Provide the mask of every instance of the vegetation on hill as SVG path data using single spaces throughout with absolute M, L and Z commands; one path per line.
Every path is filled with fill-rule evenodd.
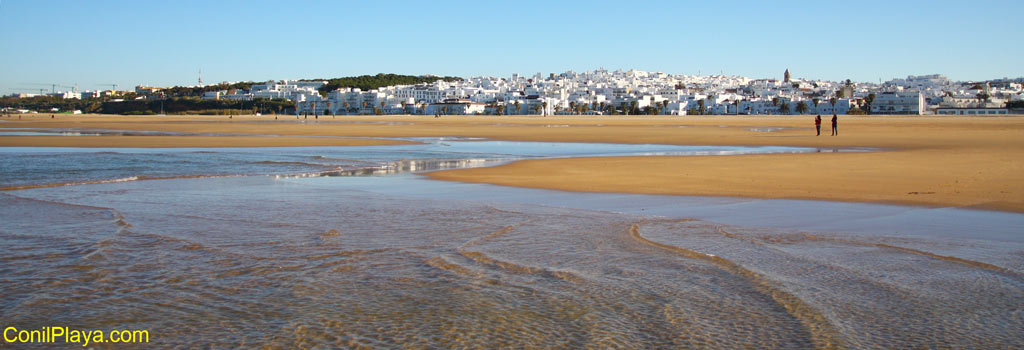
M 324 95 L 328 92 L 341 88 L 358 88 L 364 91 L 370 90 L 382 87 L 397 85 L 410 85 L 424 83 L 431 83 L 440 80 L 448 82 L 461 81 L 463 78 L 447 76 L 443 77 L 435 76 L 414 76 L 408 75 L 386 74 L 381 73 L 376 75 L 365 75 L 353 77 L 347 77 L 328 79 L 324 79 L 328 82 L 318 90 Z
M 177 86 L 160 90 L 167 96 L 174 97 L 201 96 L 204 92 L 237 89 L 249 91 L 252 85 L 261 84 L 254 82 L 239 82 L 237 83 L 223 83 L 212 85 L 208 85 L 200 87 L 187 87 Z

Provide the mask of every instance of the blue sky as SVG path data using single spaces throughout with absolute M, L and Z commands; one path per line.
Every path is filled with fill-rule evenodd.
M 162 85 L 194 85 L 198 69 L 202 69 L 204 82 L 335 77 L 377 73 L 428 74 L 464 76 L 525 74 L 631 68 L 680 74 L 719 74 L 780 78 L 787 67 L 795 77 L 836 80 L 876 81 L 911 75 L 940 73 L 958 81 L 1024 76 L 1024 30 L 1017 16 L 1024 12 L 1024 1 L 872 1 L 421 1 L 62 1 L 0 0 L 0 94 L 49 86 L 32 84 L 78 84 L 81 90 L 103 88 L 99 84 L 116 83 L 123 89 L 139 84 Z

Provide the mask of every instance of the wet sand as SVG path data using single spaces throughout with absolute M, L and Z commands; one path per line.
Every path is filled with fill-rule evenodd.
M 570 142 L 647 143 L 691 145 L 769 145 L 818 147 L 827 151 L 819 154 L 785 154 L 738 156 L 592 158 L 529 160 L 497 167 L 436 172 L 427 175 L 435 179 L 574 191 L 808 199 L 965 207 L 1024 212 L 1024 117 L 841 116 L 839 126 L 841 136 L 828 136 L 828 120 L 821 136 L 814 136 L 812 116 L 609 116 L 529 117 L 449 116 L 353 116 L 300 119 L 244 116 L 229 118 L 221 116 L 64 116 L 52 119 L 47 116 L 1 118 L 0 128 L 64 128 L 280 135 L 291 136 L 404 137 L 450 136 L 481 137 L 504 140 Z M 852 154 L 826 152 L 833 147 L 877 147 L 884 152 Z M 25 141 L 24 145 L 51 146 L 42 140 L 58 138 L 72 142 L 83 137 L 56 137 Z M 106 147 L 116 147 L 125 136 L 102 136 Z M 231 137 L 218 143 L 251 147 L 255 144 L 236 144 L 239 138 Z M 252 138 L 256 144 L 269 145 L 277 138 Z M 309 145 L 327 145 L 329 138 L 316 138 Z M 14 142 L 12 137 L 0 137 L 0 143 Z

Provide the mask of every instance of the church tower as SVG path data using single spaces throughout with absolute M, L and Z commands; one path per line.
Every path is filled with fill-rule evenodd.
M 784 73 L 784 82 L 788 82 L 787 83 L 791 81 L 791 75 L 788 69 L 786 69 Z

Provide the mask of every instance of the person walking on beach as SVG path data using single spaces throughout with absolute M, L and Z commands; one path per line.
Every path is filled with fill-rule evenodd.
M 837 116 L 838 115 L 834 114 L 831 120 L 832 130 L 832 136 L 834 136 L 838 135 L 837 126 Z
M 815 124 L 817 132 L 817 135 L 815 136 L 820 136 L 821 120 L 821 116 L 819 115 L 818 114 L 815 118 Z

